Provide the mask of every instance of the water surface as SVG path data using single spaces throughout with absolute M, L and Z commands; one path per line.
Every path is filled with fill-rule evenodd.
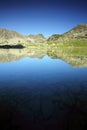
M 34 129 L 42 130 L 49 129 L 60 129 L 58 130 L 70 129 L 70 130 L 83 128 L 86 126 L 87 116 L 87 67 L 77 67 L 73 66 L 64 60 L 56 58 L 53 59 L 53 58 L 44 54 L 44 52 L 40 52 L 41 57 L 38 58 L 38 55 L 34 56 L 33 55 L 31 51 L 31 57 L 29 52 L 25 55 L 21 50 L 16 50 L 15 49 L 16 53 L 12 53 L 10 49 L 8 52 L 4 51 L 4 57 L 0 58 L 1 59 L 0 68 L 0 115 L 1 125 L 5 129 L 25 129 L 23 130 Z M 17 53 L 17 56 L 13 55 Z

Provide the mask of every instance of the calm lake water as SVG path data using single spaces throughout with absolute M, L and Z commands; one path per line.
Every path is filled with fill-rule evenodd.
M 5 130 L 10 129 L 15 130 L 19 129 L 22 130 L 31 130 L 35 129 L 40 130 L 51 129 L 56 130 L 71 130 L 78 129 L 76 130 L 82 129 L 86 126 L 87 120 L 87 67 L 76 68 L 72 66 L 64 61 L 60 59 L 52 59 L 47 56 L 42 57 L 44 58 L 27 58 L 27 57 L 16 61 L 12 61 L 3 63 L 1 61 L 0 66 L 0 124 Z

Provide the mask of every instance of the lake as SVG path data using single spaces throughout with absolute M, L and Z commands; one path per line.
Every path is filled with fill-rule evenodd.
M 60 56 L 60 52 L 59 54 L 59 58 L 56 56 L 50 55 L 50 53 L 45 54 L 45 50 L 39 51 L 37 54 L 37 50 L 33 51 L 32 50 L 32 49 L 27 51 L 27 53 L 26 54 L 24 50 L 14 50 L 10 49 L 8 50 L 0 50 L 0 124 L 3 129 L 9 129 L 16 130 L 14 129 L 27 130 L 31 130 L 35 129 L 42 130 L 48 129 L 48 130 L 52 129 L 57 130 L 72 130 L 77 129 L 77 130 L 86 128 L 85 127 L 87 122 L 87 66 L 87 62 L 86 57 L 78 56 L 70 56 L 72 57 L 65 55 L 66 54 Z

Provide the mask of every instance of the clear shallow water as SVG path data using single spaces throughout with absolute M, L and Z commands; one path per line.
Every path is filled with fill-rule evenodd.
M 1 123 L 5 129 L 9 128 L 14 129 L 38 129 L 42 130 L 47 129 L 72 129 L 76 128 L 77 129 L 85 127 L 87 119 L 87 68 L 74 68 L 70 65 L 66 63 L 66 62 L 59 59 L 52 59 L 47 56 L 46 56 L 41 59 L 35 58 L 25 58 L 21 60 L 17 61 L 9 62 L 0 64 L 0 115 Z

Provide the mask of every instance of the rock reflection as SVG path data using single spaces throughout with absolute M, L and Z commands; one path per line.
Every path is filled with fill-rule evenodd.
M 46 54 L 46 50 L 40 50 L 36 48 L 32 48 L 28 49 L 24 48 L 25 49 L 0 49 L 0 62 L 8 62 L 20 60 L 20 59 L 28 57 L 35 58 L 41 58 L 45 56 Z
M 74 67 L 87 67 L 87 58 L 86 49 L 82 48 L 58 48 L 54 47 L 56 48 L 52 48 L 46 47 L 48 48 L 29 47 L 31 48 L 15 49 L 0 49 L 0 61 L 1 63 L 6 62 L 16 61 L 26 57 L 33 58 L 42 58 L 47 55 L 51 58 L 64 60 L 65 61 L 70 64 Z

